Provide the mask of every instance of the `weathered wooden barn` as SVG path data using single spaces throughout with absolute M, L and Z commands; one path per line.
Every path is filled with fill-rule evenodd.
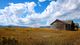
M 71 25 L 72 21 L 68 20 L 70 21 L 62 21 L 57 19 L 49 25 L 51 25 L 51 28 L 62 30 L 71 30 Z

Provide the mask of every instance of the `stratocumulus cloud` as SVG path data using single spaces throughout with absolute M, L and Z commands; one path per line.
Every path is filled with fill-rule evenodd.
M 25 26 L 32 26 L 30 27 L 39 26 L 37 27 L 44 25 L 48 25 L 56 19 L 67 20 L 79 19 L 80 18 L 79 14 L 80 16 L 80 1 L 78 0 L 58 0 L 55 2 L 56 1 L 51 1 L 50 3 L 42 13 L 36 13 L 34 9 L 34 8 L 37 4 L 35 2 L 31 2 L 19 3 L 15 4 L 13 3 L 9 3 L 9 6 L 5 7 L 4 9 L 0 9 L 0 25 L 4 25 L 2 24 L 6 25 L 10 25 Z M 44 2 L 46 0 L 39 0 L 40 2 Z

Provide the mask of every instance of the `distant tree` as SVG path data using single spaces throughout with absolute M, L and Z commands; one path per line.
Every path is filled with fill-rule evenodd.
M 75 24 L 72 20 L 71 26 L 71 30 L 74 31 L 75 31 Z
M 76 30 L 78 30 L 79 26 L 79 24 L 77 22 L 75 25 Z

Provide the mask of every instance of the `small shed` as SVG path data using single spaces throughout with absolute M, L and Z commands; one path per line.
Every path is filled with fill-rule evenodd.
M 62 30 L 71 30 L 71 25 L 72 21 L 68 20 L 70 21 L 62 21 L 57 19 L 49 25 L 51 25 L 51 28 Z

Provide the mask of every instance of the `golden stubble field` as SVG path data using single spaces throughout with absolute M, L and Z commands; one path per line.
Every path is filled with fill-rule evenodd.
M 10 38 L 8 37 L 12 38 L 13 36 L 17 41 L 18 39 L 18 43 L 20 43 L 16 45 L 80 45 L 80 31 L 79 30 L 77 31 L 70 31 L 62 30 L 58 30 L 46 28 L 17 28 L 19 27 L 12 28 L 6 27 L 8 28 L 0 28 L 0 38 L 3 37 Z

